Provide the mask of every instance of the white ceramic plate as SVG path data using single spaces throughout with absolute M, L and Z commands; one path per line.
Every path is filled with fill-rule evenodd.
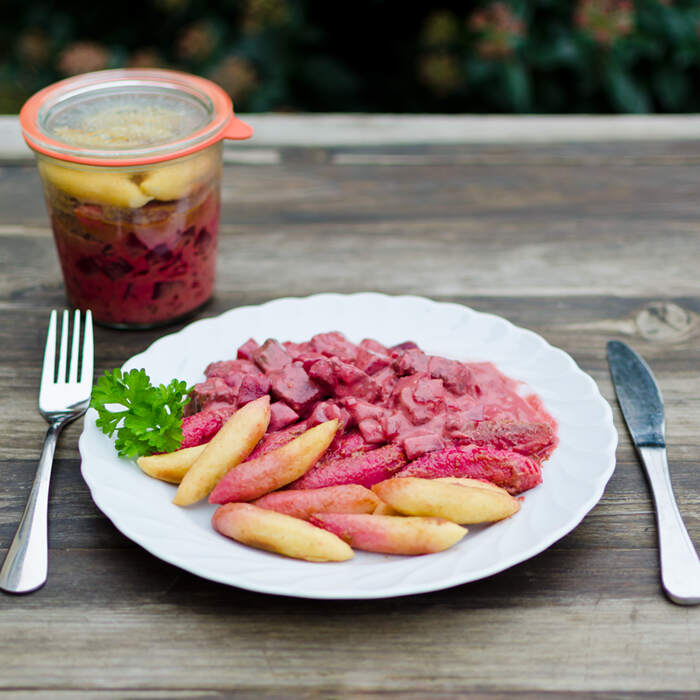
M 82 473 L 96 504 L 126 536 L 160 558 L 202 577 L 254 591 L 310 598 L 380 598 L 437 590 L 482 578 L 504 570 L 540 552 L 572 530 L 598 501 L 614 469 L 617 438 L 611 410 L 592 379 L 579 369 L 571 357 L 532 332 L 517 327 L 499 317 L 474 311 L 468 307 L 409 296 L 393 297 L 371 293 L 349 295 L 323 294 L 305 298 L 283 298 L 262 305 L 236 308 L 217 317 L 194 322 L 177 333 L 163 337 L 124 364 L 125 369 L 144 367 L 154 382 L 168 383 L 174 376 L 192 383 L 203 379 L 203 369 L 210 361 L 234 358 L 237 347 L 251 336 L 261 342 L 269 337 L 295 341 L 304 341 L 320 331 L 340 330 L 356 343 L 368 336 L 388 345 L 411 339 L 427 352 L 467 361 L 491 360 L 503 373 L 520 380 L 540 396 L 559 425 L 560 444 L 543 468 L 543 483 L 526 494 L 521 510 L 513 517 L 487 527 L 475 528 L 455 547 L 440 553 L 417 557 L 406 557 L 357 552 L 353 560 L 341 563 L 307 563 L 245 547 L 214 532 L 209 522 L 215 507 L 206 503 L 183 509 L 170 503 L 176 487 L 147 477 L 134 463 L 117 457 L 112 442 L 95 427 L 96 411 L 88 411 L 79 445 L 82 458 Z

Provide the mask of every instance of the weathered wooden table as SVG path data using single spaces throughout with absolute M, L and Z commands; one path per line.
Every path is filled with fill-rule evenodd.
M 217 295 L 203 316 L 239 305 L 322 291 L 412 293 L 457 302 L 500 315 L 537 332 L 571 354 L 613 402 L 604 349 L 608 338 L 625 339 L 643 354 L 655 372 L 665 396 L 673 483 L 692 538 L 700 543 L 700 139 L 700 120 L 486 120 L 401 121 L 393 131 L 391 118 L 251 118 L 261 138 L 227 154 Z M 566 691 L 586 697 L 698 697 L 700 693 L 700 609 L 669 604 L 660 590 L 654 516 L 646 482 L 614 404 L 620 439 L 617 468 L 601 501 L 577 529 L 537 557 L 489 579 L 435 593 L 378 601 L 310 601 L 256 594 L 203 580 L 158 560 L 124 537 L 96 508 L 81 477 L 77 446 L 80 422 L 63 432 L 50 497 L 50 579 L 42 590 L 24 597 L 0 596 L 0 692 L 13 697 L 356 697 L 541 697 Z M 0 174 L 0 554 L 4 554 L 24 507 L 45 427 L 35 407 L 48 310 L 64 306 L 61 278 L 36 171 L 16 137 L 16 122 L 4 120 L 4 163 Z M 121 332 L 97 328 L 97 372 L 112 367 L 145 348 L 163 332 Z

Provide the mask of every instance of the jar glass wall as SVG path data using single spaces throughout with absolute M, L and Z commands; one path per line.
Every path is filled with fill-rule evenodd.
M 77 308 L 91 309 L 95 320 L 114 327 L 146 328 L 177 320 L 195 311 L 211 297 L 215 281 L 216 253 L 220 205 L 221 141 L 191 155 L 139 167 L 102 167 L 63 161 L 38 153 L 38 165 L 45 193 L 52 228 L 70 303 Z

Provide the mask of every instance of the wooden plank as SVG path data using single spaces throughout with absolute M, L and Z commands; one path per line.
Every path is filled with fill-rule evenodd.
M 663 600 L 648 601 L 600 599 L 596 604 L 548 601 L 543 603 L 482 609 L 463 604 L 468 591 L 447 601 L 443 595 L 386 601 L 322 603 L 269 597 L 202 606 L 195 601 L 172 602 L 173 590 L 163 590 L 160 602 L 134 608 L 118 604 L 106 607 L 83 604 L 55 609 L 48 624 L 27 625 L 27 611 L 15 607 L 2 611 L 5 662 L 0 687 L 105 688 L 160 688 L 214 690 L 230 687 L 275 690 L 345 688 L 360 692 L 383 686 L 390 677 L 393 691 L 451 692 L 472 688 L 483 690 L 697 691 L 699 681 L 696 664 L 700 630 L 692 608 L 669 607 Z M 667 662 L 668 648 L 674 649 L 674 665 Z M 61 643 L 56 645 L 55 630 L 60 630 Z M 556 672 L 552 669 L 552 656 L 558 660 Z
M 696 115 L 587 115 L 549 116 L 545 115 L 517 116 L 487 115 L 308 114 L 250 114 L 243 117 L 255 130 L 252 141 L 238 143 L 230 150 L 241 151 L 249 148 L 301 146 L 306 147 L 364 146 L 373 145 L 384 147 L 398 144 L 511 143 L 545 143 L 568 142 L 696 140 L 700 139 L 700 118 Z M 0 116 L 0 160 L 26 160 L 31 154 L 22 137 L 18 116 Z

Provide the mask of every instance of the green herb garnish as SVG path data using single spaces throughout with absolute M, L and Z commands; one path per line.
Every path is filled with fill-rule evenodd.
M 182 419 L 183 407 L 189 400 L 189 389 L 186 382 L 174 379 L 167 385 L 153 386 L 144 369 L 132 370 L 124 374 L 118 368 L 101 376 L 93 388 L 90 406 L 98 411 L 97 426 L 110 437 L 116 432 L 117 436 L 115 446 L 120 456 L 134 459 L 140 456 L 173 451 L 180 447 L 182 440 Z

